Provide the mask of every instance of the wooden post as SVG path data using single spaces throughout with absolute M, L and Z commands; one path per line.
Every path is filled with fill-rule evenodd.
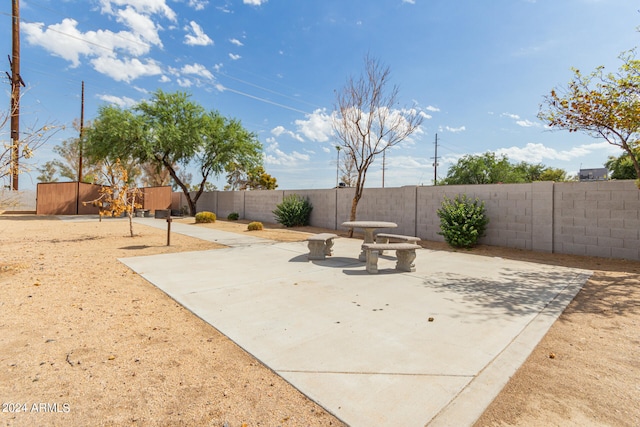
M 170 246 L 170 237 L 171 225 L 172 219 L 170 215 L 167 218 L 167 239 L 167 246 Z

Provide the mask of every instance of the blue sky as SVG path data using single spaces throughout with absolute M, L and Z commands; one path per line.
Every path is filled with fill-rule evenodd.
M 157 90 L 188 92 L 201 106 L 241 120 L 246 128 L 256 133 L 264 148 L 266 171 L 277 178 L 280 189 L 330 188 L 336 185 L 336 141 L 330 131 L 336 91 L 342 88 L 348 76 L 362 72 L 364 55 L 368 53 L 390 67 L 392 80 L 400 89 L 401 106 L 417 106 L 427 117 L 418 133 L 388 152 L 384 186 L 431 185 L 434 175 L 434 135 L 438 134 L 439 178 L 462 155 L 494 151 L 514 161 L 538 162 L 574 173 L 580 168 L 601 167 L 608 156 L 621 154 L 617 148 L 585 135 L 548 131 L 536 117 L 543 96 L 572 79 L 571 66 L 588 73 L 600 65 L 613 72 L 620 66 L 619 54 L 636 46 L 640 37 L 636 29 L 640 24 L 639 3 L 624 0 L 320 0 L 21 0 L 21 74 L 27 85 L 21 106 L 23 129 L 36 120 L 67 125 L 68 130 L 59 133 L 37 152 L 32 162 L 36 166 L 54 158 L 52 147 L 75 135 L 70 124 L 80 116 L 81 81 L 85 81 L 85 120 L 93 120 L 100 105 L 114 103 L 128 108 Z M 11 2 L 5 1 L 0 9 L 1 50 L 11 54 Z M 366 179 L 369 187 L 382 187 L 382 159 L 373 164 Z M 20 178 L 21 189 L 35 186 L 37 171 Z M 5 78 L 2 94 L 8 109 L 9 87 Z M 8 130 L 3 129 L 0 138 L 7 139 Z M 213 182 L 223 188 L 223 177 Z

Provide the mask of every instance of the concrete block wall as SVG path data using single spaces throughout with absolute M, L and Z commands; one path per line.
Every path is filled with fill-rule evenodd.
M 244 213 L 243 218 L 256 221 L 274 223 L 276 222 L 275 217 L 272 212 L 283 200 L 286 192 L 282 190 L 274 190 L 272 191 L 244 191 Z
M 416 211 L 416 186 L 411 187 L 389 188 L 365 188 L 357 208 L 357 220 L 368 220 L 389 221 L 398 224 L 398 228 L 384 231 L 391 232 L 398 234 L 404 234 L 415 235 L 416 229 L 415 215 Z M 349 220 L 354 193 L 354 189 L 348 189 L 349 197 L 343 197 L 341 201 L 347 205 L 340 211 L 344 214 L 338 218 L 338 229 L 343 230 L 347 229 L 340 226 L 341 223 Z M 340 195 L 345 195 L 345 189 L 339 189 Z
M 428 240 L 445 241 L 440 234 L 440 221 L 437 212 L 445 198 L 452 199 L 459 195 L 465 195 L 472 200 L 476 199 L 484 203 L 486 213 L 490 221 L 487 227 L 486 236 L 481 239 L 481 243 L 492 245 L 528 249 L 533 249 L 533 188 L 535 184 L 513 184 L 509 185 L 474 185 L 423 187 L 418 187 L 417 226 L 417 236 Z
M 553 251 L 560 253 L 630 259 L 640 259 L 640 192 L 632 181 L 610 181 L 608 182 L 561 183 L 555 185 L 554 198 L 554 216 Z
M 436 213 L 445 197 L 452 199 L 460 193 L 484 201 L 489 222 L 486 235 L 480 242 L 492 245 L 538 251 L 640 260 L 640 192 L 633 181 L 604 181 L 597 182 L 562 183 L 542 182 L 523 184 L 511 184 L 382 188 L 366 188 L 358 205 L 357 216 L 359 220 L 393 221 L 399 225 L 393 232 L 417 236 L 424 240 L 443 241 L 440 231 L 440 221 Z M 198 210 L 212 210 L 222 219 L 232 212 L 238 212 L 241 218 L 267 222 L 276 222 L 272 212 L 287 194 L 298 194 L 309 199 L 313 206 L 311 225 L 318 227 L 343 230 L 340 224 L 349 219 L 354 190 L 350 188 L 320 190 L 295 190 L 216 192 L 198 200 Z
M 335 220 L 337 216 L 336 210 L 337 204 L 337 192 L 329 190 L 289 190 L 285 192 L 285 197 L 291 195 L 296 194 L 304 198 L 308 198 L 313 207 L 310 218 L 310 223 L 318 227 L 333 229 L 336 229 L 336 222 Z

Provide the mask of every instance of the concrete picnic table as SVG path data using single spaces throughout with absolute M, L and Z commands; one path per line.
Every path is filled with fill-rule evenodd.
M 341 224 L 343 227 L 352 228 L 358 228 L 363 230 L 364 234 L 364 244 L 370 243 L 374 243 L 374 234 L 375 230 L 383 228 L 396 228 L 397 224 L 392 222 L 380 221 L 348 221 Z M 359 256 L 359 260 L 366 261 L 366 251 L 362 250 Z

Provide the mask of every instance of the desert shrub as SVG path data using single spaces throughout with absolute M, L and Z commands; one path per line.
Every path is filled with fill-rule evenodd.
M 198 223 L 212 223 L 216 221 L 216 216 L 213 212 L 203 211 L 201 212 L 196 213 L 195 218 L 195 222 Z
M 313 208 L 309 200 L 296 194 L 292 194 L 284 198 L 282 203 L 278 204 L 272 213 L 275 215 L 277 222 L 287 227 L 302 226 L 309 225 L 310 215 Z
M 485 214 L 484 203 L 476 199 L 472 201 L 465 195 L 458 195 L 452 200 L 445 197 L 440 209 L 437 212 L 440 219 L 440 226 L 441 232 L 437 233 L 443 235 L 446 242 L 453 247 L 458 247 L 469 248 L 475 245 L 480 237 L 485 235 L 486 226 L 489 221 Z
M 231 220 L 234 221 L 239 219 L 239 214 L 236 212 L 232 212 L 227 216 L 227 220 Z
M 263 229 L 263 225 L 261 222 L 253 221 L 255 222 L 250 222 L 247 227 L 247 229 L 250 231 L 261 230 Z

